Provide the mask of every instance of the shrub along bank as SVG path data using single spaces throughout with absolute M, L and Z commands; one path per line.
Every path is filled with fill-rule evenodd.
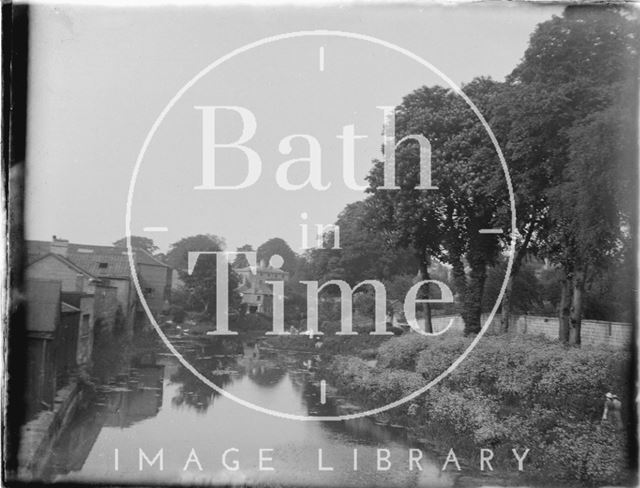
M 465 360 L 442 381 L 418 398 L 390 411 L 391 422 L 407 424 L 412 433 L 455 449 L 478 467 L 479 448 L 491 448 L 495 453 L 495 465 L 512 472 L 518 469 L 510 449 L 517 448 L 520 453 L 529 448 L 524 475 L 529 479 L 575 482 L 586 485 L 629 483 L 631 479 L 629 437 L 633 420 L 626 406 L 631 404 L 628 392 L 632 392 L 631 357 L 624 351 L 588 347 L 569 348 L 541 337 L 490 336 L 482 339 Z M 340 391 L 368 407 L 389 403 L 409 394 L 444 372 L 470 344 L 471 338 L 455 337 L 425 338 L 412 333 L 383 342 L 378 349 L 376 366 L 372 367 L 360 358 L 352 356 L 337 356 L 326 369 L 326 374 Z M 616 392 L 622 400 L 624 429 L 619 431 L 610 424 L 600 422 L 606 391 Z

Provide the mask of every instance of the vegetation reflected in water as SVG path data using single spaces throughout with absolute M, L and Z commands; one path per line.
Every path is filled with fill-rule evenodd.
M 300 422 L 281 419 L 259 413 L 239 405 L 209 388 L 178 363 L 175 357 L 159 350 L 130 357 L 130 366 L 99 387 L 93 404 L 79 415 L 57 443 L 46 473 L 48 479 L 60 481 L 79 481 L 198 483 L 330 484 L 341 486 L 451 486 L 455 478 L 440 470 L 441 463 L 425 454 L 420 463 L 422 470 L 408 468 L 408 450 L 417 447 L 408 440 L 404 431 L 374 424 L 369 418 L 345 422 Z M 184 341 L 175 342 L 182 354 L 215 384 L 248 401 L 282 411 L 305 415 L 335 415 L 332 399 L 321 405 L 317 381 L 310 369 L 310 357 L 258 353 L 249 345 L 240 346 L 239 342 Z M 159 463 L 139 469 L 139 449 L 151 459 L 163 449 L 163 470 L 159 470 Z M 377 470 L 377 449 L 388 449 L 391 462 L 389 470 Z M 259 470 L 259 449 L 273 449 L 264 455 L 273 459 L 267 463 L 274 471 Z M 238 449 L 227 454 L 228 465 L 238 462 L 238 471 L 226 470 L 222 460 L 224 451 L 231 448 Z M 318 451 L 323 451 L 323 466 L 334 470 L 318 470 Z M 196 462 L 187 464 L 191 450 L 197 454 L 202 471 Z M 115 464 L 115 449 L 119 457 L 117 470 Z M 354 471 L 354 455 L 359 460 Z

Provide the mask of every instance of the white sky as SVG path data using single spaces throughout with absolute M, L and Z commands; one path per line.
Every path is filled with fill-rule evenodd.
M 561 12 L 561 6 L 496 3 L 480 3 L 454 6 L 329 6 L 322 8 L 201 6 L 140 8 L 37 5 L 32 10 L 28 141 L 27 238 L 47 240 L 54 234 L 81 243 L 108 244 L 124 235 L 126 197 L 134 164 L 148 131 L 169 100 L 198 72 L 233 49 L 268 36 L 302 30 L 332 29 L 370 35 L 406 48 L 431 63 L 459 84 L 481 75 L 503 80 L 522 56 L 535 25 Z M 422 66 L 390 50 L 358 40 L 327 37 L 283 40 L 242 54 L 203 77 L 170 111 L 151 143 L 140 170 L 133 203 L 132 234 L 151 236 L 163 251 L 179 238 L 198 233 L 213 233 L 226 238 L 230 251 L 247 242 L 255 246 L 274 236 L 285 238 L 295 251 L 300 251 L 300 213 L 307 212 L 309 223 L 332 223 L 345 204 L 363 198 L 361 193 L 347 188 L 342 181 L 341 144 L 336 136 L 344 125 L 352 124 L 369 139 L 357 143 L 356 162 L 359 181 L 367 174 L 371 158 L 379 156 L 381 121 L 379 105 L 398 105 L 402 97 L 420 86 L 444 83 Z M 250 109 L 257 116 L 257 135 L 248 143 L 262 158 L 262 179 L 249 189 L 232 191 L 194 191 L 202 178 L 200 114 L 194 105 L 239 105 Z M 275 169 L 287 159 L 304 156 L 305 144 L 298 141 L 289 157 L 278 153 L 278 143 L 284 136 L 303 133 L 313 135 L 321 142 L 323 181 L 333 184 L 326 193 L 309 189 L 287 193 L 275 184 Z M 244 179 L 244 157 L 236 150 L 219 151 L 220 182 L 230 184 Z M 241 128 L 237 120 L 220 119 L 225 124 L 216 135 L 222 143 L 237 137 Z M 167 226 L 166 233 L 144 233 L 146 226 Z M 319 69 L 319 47 L 325 48 L 324 72 Z

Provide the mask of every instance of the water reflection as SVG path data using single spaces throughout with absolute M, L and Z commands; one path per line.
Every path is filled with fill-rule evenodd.
M 451 486 L 453 478 L 439 469 L 440 464 L 426 454 L 420 463 L 422 470 L 409 469 L 408 452 L 413 447 L 402 431 L 377 425 L 368 419 L 340 422 L 297 422 L 266 415 L 241 406 L 212 390 L 197 379 L 170 354 L 160 353 L 133 358 L 129 369 L 100 389 L 100 396 L 93 406 L 75 419 L 72 426 L 59 440 L 47 471 L 47 478 L 62 481 L 126 483 L 254 483 L 278 485 L 388 486 Z M 317 379 L 312 374 L 313 365 L 308 356 L 286 358 L 263 352 L 255 354 L 253 348 L 223 347 L 219 345 L 190 343 L 180 343 L 181 352 L 207 377 L 234 395 L 259 405 L 300 415 L 335 415 L 336 411 L 331 400 L 321 405 Z M 139 465 L 140 450 L 151 459 L 162 449 L 163 469 Z M 389 470 L 377 470 L 377 448 L 388 449 L 392 465 Z M 261 470 L 260 449 L 270 449 L 263 455 L 272 459 L 265 463 L 274 471 Z M 319 469 L 320 450 L 323 456 L 323 466 L 333 470 Z M 192 453 L 197 456 L 199 462 L 193 462 Z M 238 470 L 227 469 L 236 463 Z
M 210 343 L 201 343 L 187 340 L 174 344 L 178 349 L 185 359 L 217 386 L 224 388 L 232 381 L 232 376 L 243 374 L 243 368 L 238 365 L 238 346 L 233 342 L 229 341 Z M 191 408 L 200 413 L 205 413 L 220 394 L 204 383 L 184 367 L 179 367 L 170 375 L 170 382 L 178 385 L 177 392 L 171 399 L 173 406 L 178 408 L 183 407 Z
M 63 432 L 54 449 L 44 474 L 45 478 L 54 478 L 76 471 L 81 471 L 101 432 L 106 428 L 128 429 L 140 422 L 156 416 L 160 410 L 163 400 L 164 366 L 155 364 L 149 365 L 140 364 L 139 366 L 131 367 L 127 373 L 120 373 L 106 385 L 97 388 L 95 398 L 90 408 L 80 411 L 69 427 Z
M 194 409 L 199 412 L 205 413 L 213 403 L 215 398 L 219 393 L 212 389 L 197 378 L 189 371 L 185 367 L 180 367 L 170 376 L 170 381 L 178 385 L 177 391 L 171 400 L 174 406 L 179 407 L 185 406 Z M 210 379 L 217 385 L 224 388 L 231 380 L 230 375 L 218 375 Z M 200 372 L 204 370 L 202 364 L 196 366 Z M 213 366 L 208 365 L 209 369 Z
M 248 370 L 248 377 L 256 384 L 263 387 L 276 387 L 284 378 L 286 373 L 285 369 L 267 361 L 261 361 L 257 364 L 252 364 Z
M 125 428 L 143 420 L 155 416 L 159 412 L 162 401 L 163 377 L 163 366 L 155 365 L 138 368 L 132 368 L 124 377 L 113 386 L 104 387 L 99 390 L 104 401 L 97 403 L 104 407 L 105 419 L 104 426 Z

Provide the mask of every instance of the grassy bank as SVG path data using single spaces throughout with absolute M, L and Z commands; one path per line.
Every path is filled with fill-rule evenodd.
M 518 469 L 510 449 L 529 450 L 522 481 L 543 483 L 552 480 L 585 485 L 628 484 L 632 482 L 629 453 L 630 441 L 627 434 L 633 427 L 629 409 L 623 408 L 624 430 L 618 431 L 608 423 L 601 423 L 604 392 L 617 391 L 625 407 L 631 404 L 625 394 L 631 390 L 631 355 L 621 351 L 587 347 L 570 349 L 544 338 L 493 336 L 483 339 L 466 359 L 444 380 L 420 397 L 389 412 L 392 422 L 407 425 L 414 434 L 454 448 L 472 464 L 478 465 L 479 448 L 490 448 L 496 453 L 494 466 L 514 473 Z M 361 358 L 350 355 L 337 356 L 326 368 L 326 375 L 340 391 L 369 408 L 394 401 L 416 390 L 441 373 L 467 348 L 470 340 L 461 337 L 425 338 L 408 334 L 381 342 L 376 354 L 378 362 L 374 368 Z

